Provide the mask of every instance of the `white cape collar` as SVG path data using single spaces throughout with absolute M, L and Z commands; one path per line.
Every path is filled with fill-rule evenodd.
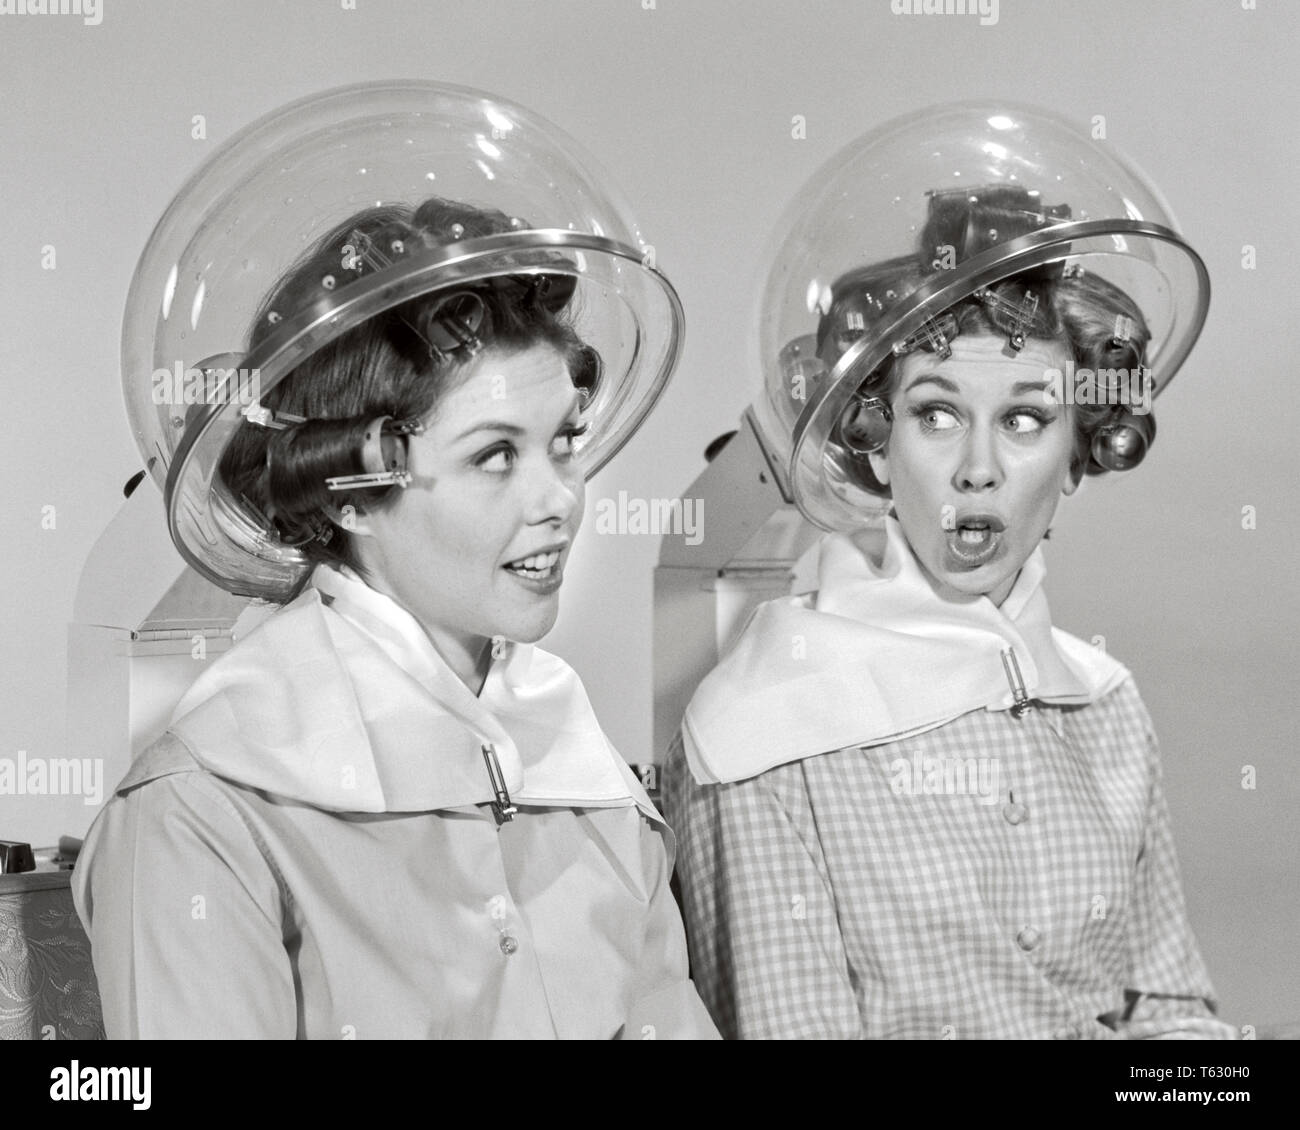
M 181 699 L 169 726 L 204 768 L 227 779 L 329 810 L 359 812 L 429 811 L 496 800 L 482 750 L 491 744 L 513 802 L 589 807 L 638 805 L 654 813 L 640 785 L 601 730 L 578 675 L 559 658 L 531 645 L 505 642 L 477 698 L 450 669 L 410 613 L 353 574 L 318 565 L 309 587 L 295 600 L 273 614 L 204 672 Z
M 878 533 L 829 535 L 821 542 L 818 591 L 807 596 L 781 599 L 761 604 L 730 651 L 698 688 L 683 719 L 683 742 L 692 774 L 701 784 L 741 781 L 773 767 L 847 747 L 879 745 L 931 729 L 973 710 L 1008 710 L 1018 703 L 1003 655 L 1010 650 L 1020 670 L 1024 698 L 1059 704 L 1087 704 L 1116 688 L 1130 673 L 1104 652 L 1052 627 L 1042 581 L 1046 573 L 1041 549 L 1036 549 L 1022 568 L 1010 594 L 999 608 L 987 598 L 937 591 L 915 557 L 895 517 L 885 521 L 883 547 Z

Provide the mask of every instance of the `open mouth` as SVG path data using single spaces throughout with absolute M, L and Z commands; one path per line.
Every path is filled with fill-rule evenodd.
M 955 528 L 948 532 L 948 551 L 959 565 L 969 568 L 979 567 L 993 559 L 1000 547 L 1004 524 L 994 516 L 973 515 L 959 520 Z
M 562 551 L 555 550 L 549 552 L 531 555 L 506 564 L 502 567 L 515 575 L 531 580 L 548 580 L 556 574 Z

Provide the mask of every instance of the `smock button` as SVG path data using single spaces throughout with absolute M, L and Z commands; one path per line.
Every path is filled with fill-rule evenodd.
M 1027 951 L 1031 951 L 1037 947 L 1041 939 L 1041 935 L 1039 931 L 1031 926 L 1027 926 L 1019 931 L 1016 937 L 1017 943 L 1022 950 Z
M 1027 815 L 1027 806 L 1017 802 L 1007 802 L 1002 807 L 1002 813 L 1007 822 L 1013 825 L 1018 825 L 1026 819 Z
M 509 956 L 515 953 L 518 948 L 518 941 L 512 936 L 507 934 L 502 936 L 499 941 L 499 948 L 504 955 Z

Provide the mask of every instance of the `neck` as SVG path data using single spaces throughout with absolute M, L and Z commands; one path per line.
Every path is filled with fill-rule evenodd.
M 434 649 L 455 675 L 476 698 L 480 695 L 492 663 L 492 642 L 490 637 L 458 630 L 430 620 L 406 603 L 385 580 L 385 570 L 365 552 L 367 547 L 362 548 L 362 562 L 367 576 L 362 578 L 369 587 L 391 599 L 417 622 Z
M 491 640 L 478 637 L 463 639 L 450 636 L 423 621 L 419 621 L 433 646 L 455 674 L 476 697 L 481 693 L 492 661 Z
M 429 622 L 408 608 L 439 655 L 452 671 L 476 697 L 481 693 L 492 662 L 492 643 L 490 638 L 457 632 L 442 625 Z M 393 599 L 400 605 L 401 601 L 393 594 L 380 589 Z
M 492 662 L 492 640 L 488 637 L 459 631 L 429 620 L 407 605 L 378 574 L 373 574 L 366 583 L 376 591 L 390 598 L 417 622 L 434 649 L 455 675 L 477 697 L 481 692 Z

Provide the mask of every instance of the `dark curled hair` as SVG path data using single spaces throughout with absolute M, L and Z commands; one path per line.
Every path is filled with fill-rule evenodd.
M 350 506 L 357 512 L 389 508 L 403 488 L 393 485 L 340 491 L 328 490 L 325 478 L 361 473 L 362 438 L 366 425 L 378 416 L 426 419 L 442 395 L 454 388 L 469 356 L 465 349 L 449 355 L 430 348 L 430 328 L 442 296 L 436 293 L 411 300 L 365 321 L 312 354 L 261 398 L 260 404 L 275 413 L 303 417 L 307 421 L 281 430 L 244 421 L 224 452 L 217 472 L 231 493 L 264 517 L 286 545 L 298 545 L 312 564 L 346 565 L 366 577 L 351 534 L 331 520 L 330 511 Z M 275 331 L 279 321 L 329 301 L 328 291 L 414 250 L 511 230 L 506 214 L 432 197 L 417 208 L 396 205 L 372 207 L 355 214 L 322 237 L 266 296 L 250 332 L 250 352 Z M 483 318 L 475 333 L 484 348 L 515 353 L 541 344 L 552 346 L 565 362 L 576 387 L 594 389 L 600 374 L 599 354 L 581 340 L 564 312 L 537 300 L 537 290 L 524 278 L 513 285 L 473 284 L 483 304 Z M 360 246 L 373 248 L 382 259 L 361 260 Z M 309 578 L 309 572 L 286 601 L 299 593 Z
M 1143 364 L 1151 333 L 1137 304 L 1122 289 L 1085 270 L 1049 264 L 1012 275 L 984 289 L 994 301 L 967 296 L 946 311 L 956 319 L 958 334 L 1008 337 L 1013 330 L 1021 329 L 1026 339 L 1064 344 L 1077 369 L 1138 371 Z M 819 353 L 830 363 L 849 345 L 841 327 L 854 324 L 853 313 L 860 312 L 868 324 L 882 316 L 897 295 L 910 293 L 947 254 L 949 267 L 993 246 L 1070 216 L 1068 205 L 1045 206 L 1036 195 L 1019 188 L 1000 186 L 975 191 L 933 193 L 928 222 L 918 238 L 917 253 L 852 271 L 833 284 L 833 304 L 818 330 Z M 1095 435 L 1125 412 L 1123 404 L 1077 404 L 1073 405 L 1075 443 L 1070 470 L 1076 478 L 1105 472 L 1090 456 Z M 887 357 L 860 385 L 861 394 L 890 401 L 897 389 L 899 358 Z M 867 457 L 840 447 L 846 473 L 871 493 L 889 497 L 889 488 L 877 480 Z M 1038 301 L 1032 317 L 1020 326 L 1014 316 L 1030 291 Z M 1148 415 L 1151 444 L 1156 436 L 1154 415 Z M 1123 324 L 1127 340 L 1116 333 Z

